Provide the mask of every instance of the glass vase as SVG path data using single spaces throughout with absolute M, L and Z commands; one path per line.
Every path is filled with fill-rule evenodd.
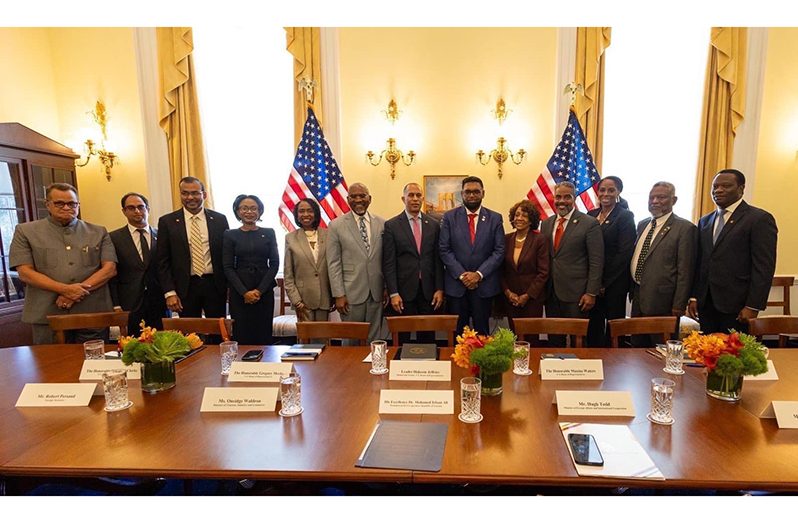
M 170 389 L 175 386 L 176 382 L 175 366 L 174 362 L 167 362 L 146 362 L 142 363 L 141 372 L 141 387 L 142 391 L 153 394 Z
M 484 396 L 496 396 L 501 394 L 503 390 L 503 373 L 496 373 L 488 374 L 480 372 L 481 386 L 481 394 Z
M 741 397 L 741 391 L 743 383 L 743 375 L 739 374 L 735 374 L 727 375 L 718 373 L 715 371 L 709 371 L 707 375 L 706 384 L 706 394 L 711 397 L 725 401 L 734 402 L 740 401 Z

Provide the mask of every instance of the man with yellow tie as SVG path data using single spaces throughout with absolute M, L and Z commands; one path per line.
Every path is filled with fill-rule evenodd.
M 157 246 L 158 274 L 168 309 L 185 317 L 222 317 L 226 315 L 226 280 L 223 273 L 222 260 L 223 233 L 229 228 L 227 220 L 223 214 L 204 208 L 204 202 L 207 197 L 203 183 L 195 177 L 184 177 L 179 184 L 182 208 L 160 218 L 158 225 L 159 235 Z

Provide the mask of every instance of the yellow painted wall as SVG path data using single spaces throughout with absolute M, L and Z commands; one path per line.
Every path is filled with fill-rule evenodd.
M 424 175 L 476 175 L 483 179 L 486 192 L 485 205 L 505 215 L 511 205 L 524 197 L 550 155 L 554 144 L 554 114 L 557 30 L 550 28 L 341 28 L 339 32 L 341 115 L 342 170 L 348 182 L 362 181 L 368 185 L 373 196 L 372 211 L 387 218 L 402 210 L 400 198 L 403 186 L 410 181 L 422 181 Z M 495 147 L 500 130 L 491 113 L 501 95 L 511 112 L 501 129 L 512 151 L 522 147 L 530 154 L 520 166 L 505 164 L 504 177 L 499 181 L 494 162 L 483 167 L 474 159 L 477 148 L 489 151 Z M 414 149 L 418 156 L 414 166 L 398 166 L 396 178 L 391 180 L 386 162 L 374 168 L 365 161 L 365 152 L 372 148 L 379 155 L 389 135 L 397 138 L 397 147 L 403 151 Z M 403 114 L 392 130 L 382 113 L 393 96 Z
M 768 32 L 768 41 L 763 98 L 757 156 L 755 187 L 752 204 L 763 208 L 774 214 L 779 230 L 777 264 L 776 273 L 798 275 L 798 219 L 795 210 L 798 193 L 798 57 L 795 51 L 798 47 L 798 28 L 771 28 Z

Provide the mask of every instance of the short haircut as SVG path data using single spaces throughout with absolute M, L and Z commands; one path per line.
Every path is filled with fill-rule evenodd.
M 517 210 L 520 209 L 526 213 L 530 223 L 530 230 L 537 230 L 540 222 L 540 217 L 537 209 L 530 200 L 522 200 L 510 207 L 509 214 L 509 220 L 511 225 L 515 228 L 513 221 Z
M 180 179 L 179 185 L 180 185 L 184 183 L 196 183 L 200 185 L 202 191 L 205 192 L 205 187 L 203 182 L 199 179 L 195 177 L 191 176 L 187 176 Z
M 147 198 L 143 195 L 139 193 L 135 192 L 130 192 L 126 194 L 121 198 L 121 207 L 124 209 L 126 202 L 127 198 L 131 197 L 132 196 L 136 196 L 140 198 L 144 203 L 147 208 L 149 209 L 149 203 Z
M 299 205 L 301 202 L 305 202 L 309 204 L 313 211 L 314 215 L 314 219 L 311 225 L 313 229 L 317 229 L 320 225 L 321 219 L 320 207 L 316 201 L 310 198 L 304 198 L 300 199 L 294 207 L 293 212 L 295 223 L 297 227 L 301 227 L 299 220 Z
M 469 183 L 477 183 L 481 186 L 480 187 L 484 189 L 484 185 L 482 181 L 479 177 L 473 176 L 468 176 L 462 180 L 461 185 L 461 189 L 463 189 L 466 184 Z
M 659 186 L 668 188 L 672 196 L 676 196 L 676 190 L 675 185 L 669 182 L 665 181 L 660 181 L 653 184 L 652 189 Z
M 356 183 L 352 183 L 348 188 L 350 192 L 353 188 L 358 187 L 362 188 L 370 196 L 370 192 L 368 188 L 364 183 L 360 182 L 354 182 Z
M 408 187 L 411 185 L 415 185 L 419 187 L 419 189 L 421 189 L 421 185 L 419 183 L 415 182 L 408 182 L 403 188 L 403 193 L 402 191 L 403 196 L 407 194 Z
M 619 194 L 623 191 L 623 184 L 622 180 L 618 177 L 610 175 L 611 176 L 605 176 L 599 183 L 599 187 L 605 180 L 609 180 L 612 181 L 615 185 L 617 189 Z
M 557 183 L 555 186 L 555 191 L 560 187 L 565 187 L 569 188 L 574 196 L 576 195 L 576 188 L 574 184 L 572 182 L 568 181 L 564 181 Z
M 235 199 L 233 205 L 234 214 L 239 221 L 242 221 L 238 211 L 239 206 L 243 200 L 247 199 L 251 199 L 255 201 L 257 205 L 259 213 L 259 218 L 263 214 L 264 210 L 264 206 L 261 200 L 257 196 L 253 195 L 239 194 Z
M 742 172 L 736 169 L 723 169 L 716 174 L 733 174 L 735 177 L 738 185 L 745 185 L 746 181 L 745 176 Z
M 46 189 L 46 200 L 50 200 L 50 195 L 53 190 L 64 191 L 71 191 L 77 196 L 77 189 L 73 185 L 65 183 L 51 183 Z

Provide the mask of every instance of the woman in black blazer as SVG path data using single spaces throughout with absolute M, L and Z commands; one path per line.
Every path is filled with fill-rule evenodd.
M 599 221 L 603 233 L 605 258 L 601 293 L 597 297 L 595 306 L 590 312 L 590 322 L 588 330 L 588 346 L 593 347 L 610 347 L 610 341 L 606 320 L 625 318 L 630 279 L 630 265 L 636 237 L 634 215 L 627 207 L 626 201 L 619 197 L 624 187 L 621 179 L 614 176 L 607 176 L 602 179 L 598 187 L 600 207 L 587 213 Z

